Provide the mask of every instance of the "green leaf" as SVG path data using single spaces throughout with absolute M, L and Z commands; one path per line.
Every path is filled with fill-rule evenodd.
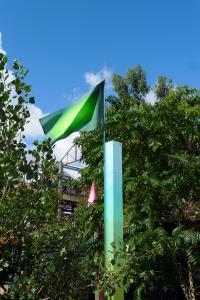
M 29 103 L 34 104 L 35 104 L 35 98 L 34 97 L 30 97 L 29 99 Z

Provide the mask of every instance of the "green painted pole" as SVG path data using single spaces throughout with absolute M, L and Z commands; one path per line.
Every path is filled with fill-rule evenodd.
M 109 142 L 105 143 L 104 170 L 104 240 L 105 262 L 107 269 L 112 271 L 117 272 L 117 265 L 112 265 L 111 261 L 116 258 L 115 257 L 112 244 L 114 243 L 116 250 L 121 248 L 123 241 L 123 211 L 122 188 L 122 147 L 121 143 L 114 141 Z M 115 295 L 107 299 L 114 300 L 124 300 L 124 290 L 122 285 L 121 287 L 117 289 Z

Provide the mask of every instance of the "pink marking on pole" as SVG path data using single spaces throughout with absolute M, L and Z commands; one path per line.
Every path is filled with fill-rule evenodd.
M 94 182 L 93 182 L 91 187 L 89 196 L 88 201 L 88 205 L 92 205 L 96 200 L 96 190 Z

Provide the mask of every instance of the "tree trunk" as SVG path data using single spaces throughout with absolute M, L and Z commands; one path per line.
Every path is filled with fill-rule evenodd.
M 194 283 L 193 281 L 192 270 L 190 262 L 188 260 L 188 272 L 189 288 L 189 300 L 196 300 L 195 293 Z
M 187 265 L 188 263 L 188 280 L 185 280 L 183 275 L 183 271 L 182 271 L 181 267 L 177 269 L 178 273 L 179 282 L 181 287 L 181 289 L 186 300 L 196 300 L 195 291 L 194 283 L 193 280 L 191 264 L 188 261 Z

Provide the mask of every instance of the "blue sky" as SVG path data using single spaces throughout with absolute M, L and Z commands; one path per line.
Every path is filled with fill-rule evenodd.
M 11 61 L 15 58 L 19 59 L 30 72 L 28 80 L 32 87 L 36 100 L 37 107 L 43 112 L 51 112 L 68 105 L 77 97 L 88 90 L 89 86 L 84 75 L 88 73 L 87 80 L 90 84 L 96 73 L 100 76 L 106 75 L 110 76 L 111 72 L 117 72 L 123 74 L 127 69 L 139 63 L 146 70 L 149 84 L 154 84 L 158 75 L 162 74 L 172 79 L 177 84 L 186 84 L 200 88 L 200 0 L 167 0 L 163 1 L 157 0 L 78 0 L 21 0 L 15 1 L 1 0 L 0 25 L 0 31 L 2 35 L 2 45 Z

